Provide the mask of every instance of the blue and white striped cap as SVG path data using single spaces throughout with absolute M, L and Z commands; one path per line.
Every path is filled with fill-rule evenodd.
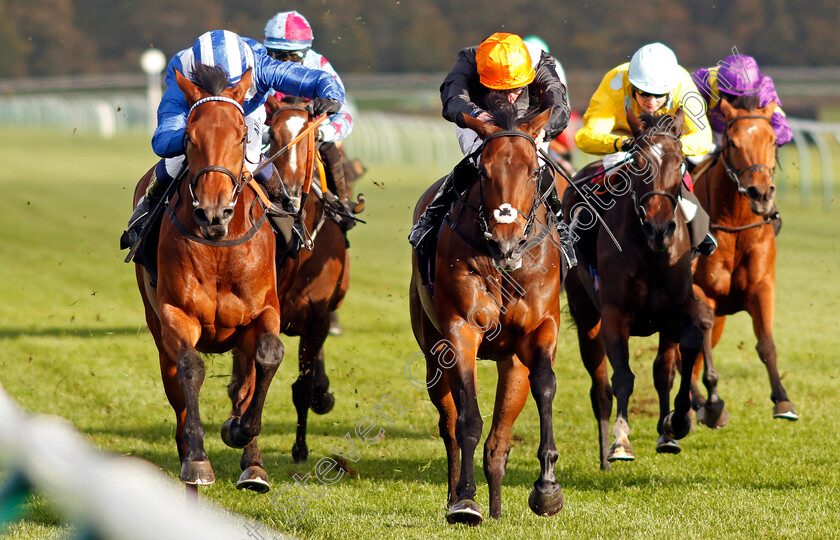
M 214 30 L 198 37 L 192 47 L 195 62 L 211 66 L 220 66 L 227 72 L 229 84 L 236 85 L 246 70 L 254 64 L 254 54 L 251 48 L 235 33 L 224 30 Z

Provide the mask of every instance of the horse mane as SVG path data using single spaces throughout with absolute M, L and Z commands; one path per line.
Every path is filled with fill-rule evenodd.
M 197 62 L 191 74 L 192 81 L 200 88 L 215 96 L 219 96 L 224 90 L 228 88 L 228 75 L 224 68 L 217 65 L 211 66 Z
M 516 129 L 520 125 L 530 122 L 539 112 L 535 109 L 529 109 L 523 116 L 518 116 L 518 112 L 515 106 L 505 101 L 498 100 L 497 102 L 491 102 L 488 112 L 491 117 L 491 123 L 496 126 L 508 131 Z
M 760 100 L 758 95 L 742 95 L 738 96 L 721 92 L 720 95 L 721 99 L 725 99 L 733 108 L 751 111 L 760 108 Z
M 295 106 L 302 106 L 310 100 L 300 96 L 284 95 L 280 101 L 282 103 L 283 103 Z

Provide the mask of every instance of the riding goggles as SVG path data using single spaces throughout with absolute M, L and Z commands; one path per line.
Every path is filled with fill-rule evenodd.
M 290 62 L 301 63 L 304 57 L 309 48 L 298 50 L 290 51 L 275 49 L 268 49 L 268 55 L 277 60 L 283 62 Z
M 668 95 L 668 93 L 658 94 L 654 94 L 650 93 L 640 90 L 637 88 L 633 87 L 634 91 L 641 97 L 644 98 L 648 98 L 652 97 L 658 99 L 662 98 Z

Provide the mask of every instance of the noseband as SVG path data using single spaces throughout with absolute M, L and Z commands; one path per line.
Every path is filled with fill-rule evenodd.
M 219 172 L 225 174 L 231 179 L 234 190 L 234 195 L 228 206 L 235 207 L 236 203 L 244 185 L 244 175 L 245 147 L 247 143 L 247 135 L 242 142 L 242 153 L 243 157 L 239 175 L 234 174 L 231 170 L 221 166 L 215 165 L 210 165 L 201 169 L 193 175 L 189 185 L 189 189 L 192 200 L 193 207 L 197 207 L 201 204 L 196 198 L 194 192 L 194 188 L 198 180 L 201 176 L 210 172 Z M 188 118 L 197 107 L 202 104 L 213 101 L 219 101 L 229 103 L 235 106 L 244 117 L 245 115 L 244 110 L 241 104 L 234 100 L 223 96 L 211 96 L 200 100 L 193 104 L 188 113 Z
M 652 190 L 640 196 L 637 196 L 635 186 L 638 175 L 634 175 L 634 188 L 631 192 L 631 198 L 634 204 L 634 208 L 641 225 L 644 226 L 644 217 L 647 213 L 643 206 L 646 201 L 656 196 L 660 196 L 664 197 L 670 201 L 674 208 L 672 217 L 676 216 L 678 206 L 678 200 L 676 196 L 664 190 Z M 684 170 L 681 166 L 681 172 Z M 682 178 L 680 178 L 680 182 L 682 182 Z
M 745 115 L 734 118 L 729 121 L 724 136 L 724 144 L 721 152 L 722 160 L 726 174 L 735 184 L 739 193 L 747 195 L 747 189 L 743 187 L 740 181 L 743 174 L 752 171 L 760 172 L 764 169 L 772 183 L 775 172 L 775 166 L 772 168 L 762 164 L 753 164 L 739 170 L 735 170 L 732 166 L 726 153 L 729 148 L 734 146 L 729 136 L 729 130 L 734 123 L 740 120 L 747 119 L 761 119 L 766 121 L 772 125 L 770 118 L 762 115 Z

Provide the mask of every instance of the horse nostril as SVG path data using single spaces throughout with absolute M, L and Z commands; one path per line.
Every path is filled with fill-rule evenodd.
M 224 221 L 228 221 L 233 217 L 234 211 L 232 208 L 225 208 L 223 212 L 223 217 Z
M 650 238 L 653 238 L 655 234 L 653 226 L 649 223 L 644 221 L 643 226 L 643 230 L 646 236 Z
M 673 235 L 675 231 L 676 227 L 676 223 L 673 221 L 671 221 L 667 224 L 665 232 L 664 237 L 667 238 Z
M 203 208 L 196 208 L 193 212 L 196 223 L 200 225 L 206 225 L 210 222 L 205 211 Z
M 771 184 L 766 193 L 766 198 L 768 202 L 772 202 L 774 199 L 774 197 L 776 189 L 775 185 Z
M 757 201 L 761 198 L 761 194 L 759 190 L 755 187 L 751 186 L 747 188 L 747 197 L 751 200 Z

